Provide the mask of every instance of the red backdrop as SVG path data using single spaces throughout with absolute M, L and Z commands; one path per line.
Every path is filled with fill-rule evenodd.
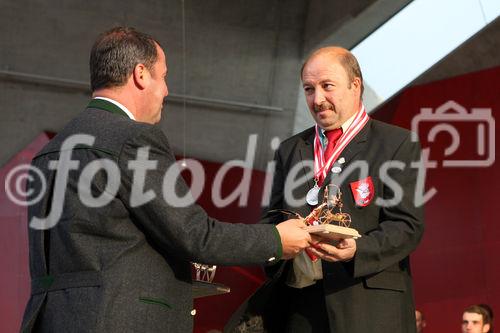
M 500 86 L 500 67 L 415 87 L 408 89 L 381 108 L 373 117 L 410 129 L 413 118 L 421 112 L 421 108 L 436 109 L 452 99 L 458 104 L 449 104 L 448 114 L 456 114 L 458 106 L 463 106 L 470 114 L 459 121 L 444 121 L 435 118 L 420 124 L 419 133 L 423 148 L 430 148 L 430 159 L 437 161 L 437 167 L 427 172 L 427 188 L 435 188 L 438 192 L 426 205 L 426 231 L 422 242 L 411 258 L 417 307 L 423 311 L 427 320 L 427 333 L 459 331 L 462 311 L 469 304 L 487 302 L 498 312 L 500 307 L 500 267 L 497 256 L 500 252 L 500 228 L 494 228 L 498 220 L 495 212 L 499 179 L 498 163 L 485 167 L 447 167 L 442 165 L 443 160 L 486 160 L 491 142 L 485 140 L 483 154 L 478 153 L 478 123 L 485 123 L 482 134 L 488 138 L 491 132 L 484 120 L 472 121 L 471 108 L 491 108 L 493 118 L 499 109 L 498 90 Z M 8 201 L 3 187 L 0 193 L 0 318 L 0 332 L 17 332 L 29 291 L 28 262 L 26 228 L 26 210 Z M 259 267 L 220 267 L 215 280 L 230 286 L 232 290 L 231 294 L 196 300 L 197 314 L 195 318 L 196 332 L 206 332 L 211 329 L 221 329 L 224 323 L 238 304 L 260 285 L 263 276 Z M 211 182 L 220 167 L 218 163 L 202 162 L 206 172 L 206 184 L 199 202 L 211 215 L 225 221 L 253 223 L 258 220 L 265 173 L 252 171 L 251 193 L 248 206 L 239 208 L 237 202 L 223 209 L 216 209 L 210 198 Z M 17 165 L 28 162 L 33 154 L 48 140 L 47 135 L 41 135 L 0 170 L 0 178 L 5 182 L 5 175 Z M 443 132 L 437 135 L 432 143 L 428 139 L 428 134 L 435 125 L 448 123 L 456 129 L 460 137 L 460 144 L 454 154 L 447 154 L 446 149 L 452 142 L 451 136 Z M 242 169 L 233 169 L 225 179 L 222 188 L 223 195 L 228 194 L 237 186 L 242 174 Z
M 427 137 L 432 121 L 422 125 L 423 131 L 419 132 L 423 148 L 429 147 L 431 151 L 431 160 L 438 160 L 438 168 L 429 170 L 427 180 L 427 188 L 434 187 L 438 192 L 426 205 L 426 230 L 421 244 L 411 257 L 417 308 L 424 312 L 427 322 L 426 333 L 460 331 L 462 310 L 469 305 L 477 303 L 489 303 L 497 314 L 500 309 L 500 268 L 498 255 L 500 254 L 500 235 L 499 220 L 496 212 L 499 196 L 499 168 L 497 162 L 488 167 L 442 167 L 442 161 L 456 159 L 481 159 L 477 152 L 477 124 L 485 121 L 440 121 L 436 119 L 433 124 L 447 123 L 456 128 L 460 136 L 460 145 L 456 152 L 447 156 L 445 150 L 452 142 L 451 136 L 444 133 L 437 135 L 434 142 L 429 142 Z M 376 113 L 373 117 L 410 129 L 412 119 L 421 112 L 422 107 L 435 109 L 452 99 L 467 110 L 469 114 L 462 118 L 473 117 L 471 108 L 491 108 L 493 117 L 500 112 L 499 90 L 500 84 L 500 67 L 409 88 Z M 448 109 L 446 113 L 455 114 L 456 110 Z M 498 135 L 493 140 L 498 145 Z M 498 129 L 498 123 L 495 123 L 494 130 Z M 490 147 L 487 143 L 485 151 Z

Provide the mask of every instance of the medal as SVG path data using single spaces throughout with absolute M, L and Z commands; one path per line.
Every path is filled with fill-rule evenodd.
M 351 141 L 363 128 L 369 120 L 369 116 L 366 114 L 364 105 L 356 114 L 352 122 L 347 129 L 338 140 L 331 155 L 328 160 L 324 160 L 324 152 L 321 145 L 319 132 L 320 130 L 318 125 L 315 126 L 316 133 L 314 141 L 314 177 L 317 182 L 321 186 L 327 174 L 331 169 L 335 161 L 339 159 L 338 164 L 342 165 L 347 162 L 344 157 L 338 158 L 344 149 Z M 339 173 L 343 169 L 337 166 L 341 170 L 334 168 L 334 173 Z
M 331 171 L 336 174 L 340 173 L 342 170 L 342 168 L 338 166 L 334 166 Z
M 319 191 L 320 189 L 316 182 L 314 186 L 307 192 L 306 199 L 306 201 L 309 205 L 314 206 L 318 204 L 318 199 Z
M 314 187 L 309 190 L 306 195 L 306 201 L 309 205 L 314 206 L 318 205 L 318 200 L 320 188 L 322 186 L 328 172 L 331 170 L 333 174 L 337 175 L 341 173 L 343 164 L 347 162 L 344 157 L 339 157 L 344 149 L 363 128 L 367 124 L 369 117 L 365 111 L 364 105 L 362 105 L 360 110 L 356 114 L 352 122 L 347 129 L 340 137 L 336 143 L 333 151 L 330 157 L 326 161 L 320 140 L 319 127 L 316 123 L 315 130 L 316 132 L 314 142 L 314 177 L 315 183 Z M 332 165 L 338 159 L 338 165 L 334 166 Z

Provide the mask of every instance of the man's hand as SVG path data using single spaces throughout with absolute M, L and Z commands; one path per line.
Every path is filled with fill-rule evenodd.
M 347 261 L 353 258 L 355 254 L 356 250 L 356 240 L 352 239 L 343 239 L 339 241 L 337 245 L 331 245 L 323 241 L 316 244 L 310 247 L 310 251 L 321 259 L 324 260 L 333 262 L 342 261 Z
M 280 235 L 283 249 L 283 254 L 282 259 L 290 259 L 294 257 L 301 251 L 310 245 L 311 241 L 311 237 L 309 233 L 303 229 L 305 225 L 302 219 L 291 219 L 277 225 L 276 227 Z

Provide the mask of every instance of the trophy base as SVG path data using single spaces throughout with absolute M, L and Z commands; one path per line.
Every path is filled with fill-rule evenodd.
M 344 227 L 336 225 L 328 224 L 321 224 L 319 225 L 309 226 L 305 227 L 305 230 L 312 234 L 316 234 L 322 237 L 332 239 L 345 239 L 352 238 L 356 239 L 362 237 L 356 229 Z

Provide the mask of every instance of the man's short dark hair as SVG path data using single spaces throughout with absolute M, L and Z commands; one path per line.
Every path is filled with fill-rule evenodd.
M 116 27 L 101 34 L 95 42 L 92 48 L 90 56 L 90 70 L 91 90 L 94 91 L 98 89 L 124 85 L 138 63 L 144 64 L 148 70 L 152 70 L 158 56 L 155 43 L 159 43 L 149 35 L 140 32 L 131 27 Z
M 489 311 L 482 306 L 478 305 L 472 305 L 468 307 L 462 312 L 467 313 L 473 313 L 480 314 L 482 317 L 483 321 L 483 325 L 488 324 L 492 325 L 492 316 L 491 316 Z

